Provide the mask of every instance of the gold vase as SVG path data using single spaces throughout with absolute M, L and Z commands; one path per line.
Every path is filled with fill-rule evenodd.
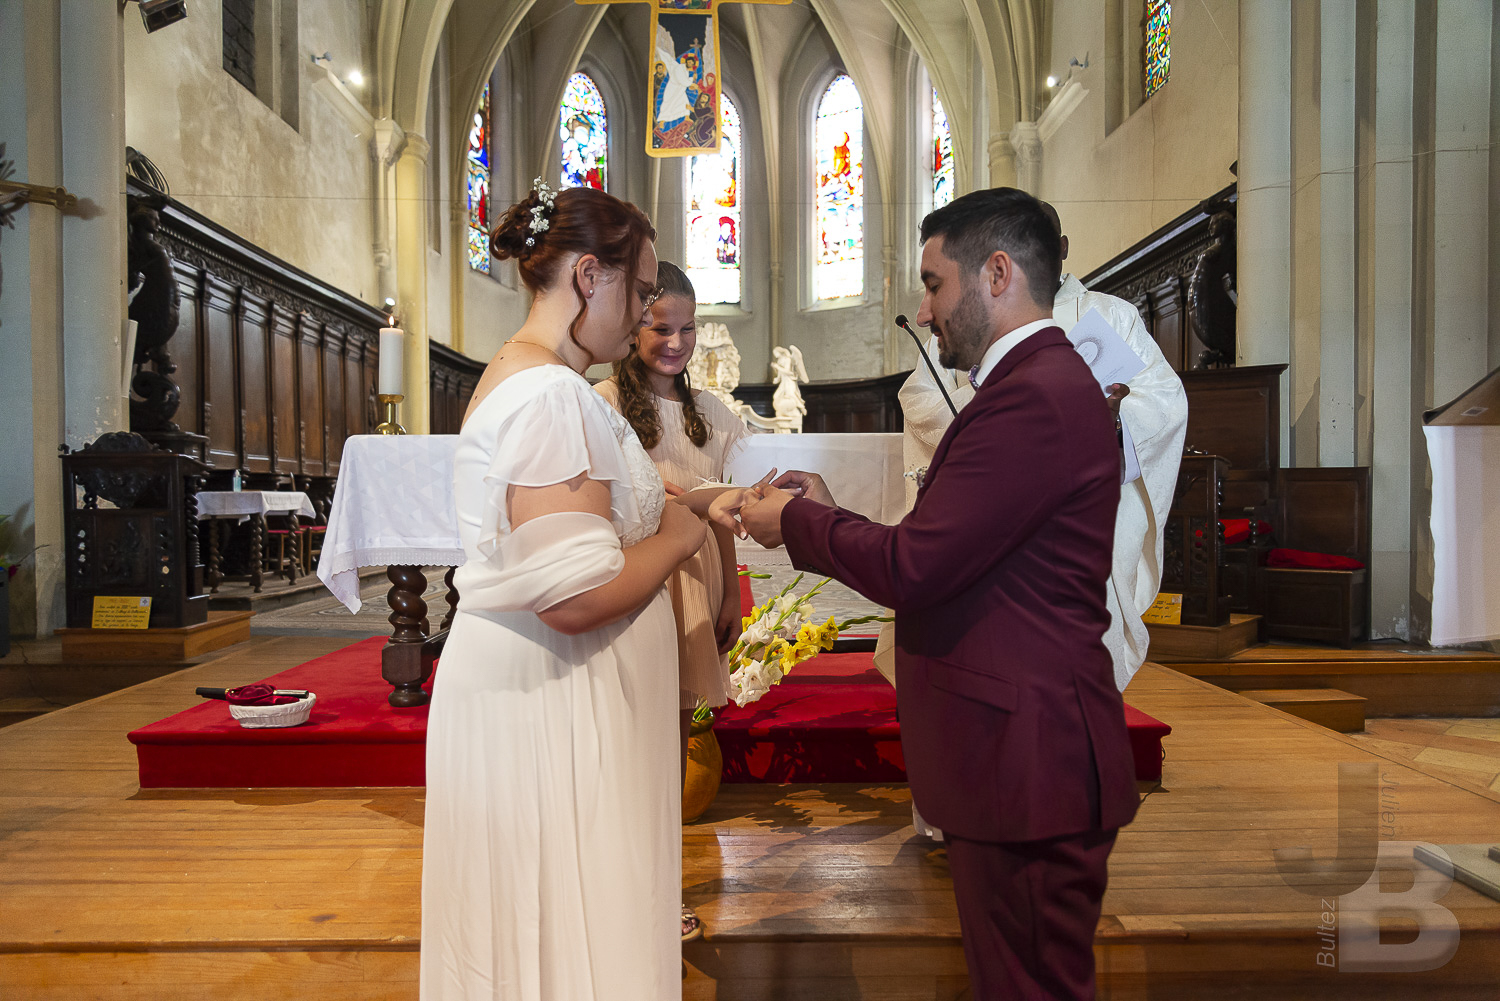
M 702 816 L 713 802 L 718 792 L 722 776 L 723 763 L 721 751 L 713 730 L 714 717 L 710 716 L 706 721 L 693 723 L 690 731 L 682 807 L 683 823 L 690 823 Z

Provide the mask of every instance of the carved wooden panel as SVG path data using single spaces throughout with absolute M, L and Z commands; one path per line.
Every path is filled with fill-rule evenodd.
M 336 475 L 341 454 L 343 437 L 343 418 L 345 402 L 343 361 L 344 339 L 336 329 L 329 325 L 324 332 L 324 354 L 322 367 L 325 432 L 325 474 Z
M 485 367 L 484 363 L 469 358 L 438 342 L 430 342 L 429 359 L 429 426 L 432 434 L 457 434 L 472 396 Z
M 1191 367 L 1186 360 L 1184 344 L 1186 340 L 1183 281 L 1178 275 L 1173 275 L 1147 291 L 1146 297 L 1149 307 L 1149 313 L 1142 313 L 1143 321 L 1149 316 L 1148 328 L 1174 370 L 1182 371 Z
M 175 269 L 181 302 L 177 332 L 169 343 L 170 354 L 178 370 L 173 376 L 178 383 L 181 393 L 179 409 L 173 419 L 183 431 L 202 434 L 203 418 L 202 409 L 203 395 L 202 346 L 201 342 L 203 335 L 200 312 L 200 275 L 191 269 L 179 266 Z
M 269 383 L 268 302 L 242 289 L 239 310 L 240 406 L 239 410 L 242 468 L 250 472 L 270 472 Z
M 181 428 L 208 436 L 207 461 L 219 486 L 233 469 L 265 476 L 268 485 L 289 476 L 315 479 L 334 475 L 344 437 L 370 430 L 370 400 L 375 378 L 375 338 L 386 317 L 379 311 L 269 255 L 192 210 L 131 180 L 127 182 L 129 194 L 156 209 L 160 218 L 158 241 L 172 258 L 182 298 L 180 328 L 167 347 L 176 365 L 182 401 L 175 419 Z M 315 494 L 332 484 L 308 481 L 305 486 Z
M 270 363 L 271 391 L 271 430 L 272 464 L 275 472 L 295 474 L 301 471 L 298 426 L 298 397 L 297 390 L 298 368 L 296 317 L 281 308 L 274 308 L 272 313 Z
M 1206 344 L 1189 309 L 1189 289 L 1196 271 L 1210 280 L 1222 281 L 1227 271 L 1231 289 L 1234 281 L 1233 218 L 1238 199 L 1236 187 L 1232 184 L 1150 234 L 1080 279 L 1088 289 L 1120 297 L 1133 303 L 1170 364 L 1180 372 L 1202 368 Z M 1229 359 L 1233 357 L 1233 320 L 1222 324 L 1220 339 L 1225 341 Z M 1206 269 L 1200 267 L 1206 257 L 1213 259 L 1218 267 Z M 1225 304 L 1231 301 L 1220 292 Z
M 1229 606 L 1223 595 L 1220 580 L 1222 560 L 1222 532 L 1219 525 L 1220 487 L 1227 464 L 1220 456 L 1183 456 L 1174 498 L 1164 530 L 1163 569 L 1160 591 L 1182 595 L 1182 625 L 1217 626 L 1229 622 Z
M 236 468 L 241 460 L 238 439 L 238 387 L 234 312 L 237 296 L 235 287 L 210 274 L 206 276 L 202 308 L 203 330 L 203 396 L 204 432 L 208 437 L 208 463 L 215 468 Z
M 305 475 L 321 476 L 324 472 L 326 426 L 324 417 L 322 389 L 323 385 L 322 368 L 321 325 L 305 314 L 301 319 L 298 345 L 299 367 L 298 379 L 299 395 L 298 431 L 302 469 Z
M 1243 473 L 1253 472 L 1268 480 L 1280 466 L 1280 377 L 1286 365 L 1268 365 L 1181 373 L 1189 408 L 1186 447 L 1208 453 L 1222 455 L 1230 460 L 1232 470 Z

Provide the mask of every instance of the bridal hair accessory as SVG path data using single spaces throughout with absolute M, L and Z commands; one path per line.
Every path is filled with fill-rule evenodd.
M 534 247 L 536 240 L 535 234 L 546 231 L 551 227 L 547 216 L 555 207 L 556 192 L 540 177 L 536 177 L 533 183 L 533 187 L 537 195 L 539 204 L 534 207 L 531 211 L 532 218 L 530 224 L 531 235 L 526 238 L 525 243 L 527 247 Z

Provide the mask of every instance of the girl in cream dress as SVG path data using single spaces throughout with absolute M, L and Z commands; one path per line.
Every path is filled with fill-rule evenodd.
M 686 491 L 706 482 L 723 483 L 726 465 L 749 429 L 712 394 L 691 391 L 684 371 L 696 347 L 695 290 L 686 275 L 670 262 L 660 262 L 656 281 L 662 293 L 653 305 L 629 355 L 615 365 L 615 375 L 595 388 L 629 420 L 664 480 Z M 729 670 L 725 654 L 739 636 L 743 619 L 733 537 L 727 529 L 713 524 L 704 545 L 668 580 L 676 619 L 679 660 L 679 739 L 684 762 L 691 715 L 700 698 L 717 708 L 730 700 Z M 682 916 L 682 934 L 685 941 L 702 933 L 697 916 L 685 906 Z
M 497 354 L 479 384 L 458 441 L 454 472 L 459 530 L 468 559 L 453 578 L 461 598 L 435 680 L 428 730 L 420 993 L 424 1001 L 653 1001 L 681 997 L 680 943 L 674 929 L 680 898 L 680 785 L 674 725 L 678 702 L 675 623 L 664 580 L 704 544 L 704 524 L 683 504 L 666 500 L 661 479 L 628 423 L 595 393 L 580 373 L 592 364 L 622 357 L 655 291 L 654 231 L 639 210 L 588 187 L 553 193 L 540 189 L 512 209 L 492 237 L 496 256 L 516 259 L 535 300 L 525 323 Z

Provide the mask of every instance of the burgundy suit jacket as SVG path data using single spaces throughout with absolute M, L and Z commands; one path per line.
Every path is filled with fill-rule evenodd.
M 1102 638 L 1109 621 L 1105 598 L 1120 491 L 1118 447 L 1112 416 L 1096 382 L 1061 330 L 1051 327 L 1030 336 L 1006 354 L 951 425 L 936 451 L 913 509 L 897 526 L 880 525 L 847 511 L 796 498 L 783 509 L 781 530 L 794 566 L 838 578 L 874 602 L 896 609 L 896 674 L 903 748 L 913 796 L 923 818 L 952 835 L 988 842 L 1030 841 L 1121 827 L 1133 818 L 1138 802 L 1122 700 Z

